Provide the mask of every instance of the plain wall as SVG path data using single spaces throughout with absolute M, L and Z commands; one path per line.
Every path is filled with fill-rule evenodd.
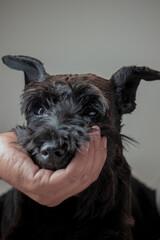
M 51 74 L 76 73 L 86 73 L 90 72 L 109 79 L 111 75 L 121 67 L 127 65 L 145 65 L 155 69 L 160 70 L 160 0 L 65 0 L 12 0 L 0 0 L 0 57 L 8 54 L 15 55 L 28 55 L 40 59 L 45 65 L 47 72 Z M 124 125 L 123 132 L 141 143 L 136 147 L 130 146 L 125 154 L 136 176 L 145 181 L 150 183 L 160 171 L 160 130 L 159 126 L 160 120 L 160 82 L 156 81 L 151 83 L 142 81 L 137 93 L 137 109 L 130 115 L 124 116 L 123 121 Z M 0 132 L 8 131 L 17 124 L 23 124 L 23 117 L 20 116 L 20 98 L 24 84 L 22 72 L 12 70 L 8 68 L 0 62 Z

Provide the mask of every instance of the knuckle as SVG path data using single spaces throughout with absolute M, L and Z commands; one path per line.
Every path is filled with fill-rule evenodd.
M 68 176 L 68 178 L 71 183 L 76 182 L 79 180 L 80 176 L 79 175 L 71 174 Z
M 98 150 L 100 152 L 98 153 L 104 154 L 106 151 L 106 149 L 101 146 L 100 146 Z
M 84 182 L 88 181 L 89 177 L 89 175 L 88 174 L 84 174 L 81 178 L 81 181 L 85 181 Z
M 81 177 L 80 181 L 82 185 L 89 185 L 92 181 L 92 179 L 89 174 L 85 174 Z

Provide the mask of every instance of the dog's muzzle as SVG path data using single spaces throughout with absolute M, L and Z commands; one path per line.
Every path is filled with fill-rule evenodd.
M 60 129 L 56 130 L 50 127 L 48 129 L 40 132 L 39 137 L 34 138 L 34 143 L 35 147 L 32 153 L 31 154 L 35 163 L 39 165 L 39 167 L 54 170 L 64 168 L 68 165 L 71 160 L 75 155 L 75 152 L 80 150 L 82 145 L 87 141 L 89 141 L 89 137 L 88 132 L 89 128 L 85 129 L 80 127 L 70 129 L 70 131 L 66 131 L 66 129 Z M 42 137 L 42 139 L 41 143 L 37 149 L 38 142 L 39 142 L 41 137 Z M 43 137 L 42 136 L 45 136 L 45 138 Z
M 72 158 L 73 158 L 75 153 L 73 152 L 67 152 L 63 146 L 61 147 L 56 146 L 50 142 L 47 142 L 43 144 L 40 149 L 40 152 L 37 157 L 38 163 L 40 166 L 45 168 L 54 170 L 62 168 L 65 168 L 68 164 Z

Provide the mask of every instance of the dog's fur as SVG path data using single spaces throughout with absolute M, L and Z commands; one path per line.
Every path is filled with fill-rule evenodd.
M 131 176 L 130 168 L 123 155 L 123 147 L 122 140 L 126 137 L 120 134 L 121 128 L 121 118 L 123 114 L 132 112 L 135 108 L 136 91 L 141 79 L 149 81 L 160 79 L 160 72 L 144 67 L 123 67 L 112 76 L 110 80 L 107 80 L 92 74 L 76 75 L 55 75 L 51 76 L 46 73 L 42 63 L 34 58 L 22 56 L 5 56 L 2 61 L 11 68 L 24 71 L 25 77 L 25 88 L 22 98 L 22 103 L 21 112 L 25 115 L 27 122 L 27 126 L 17 126 L 15 130 L 18 137 L 18 143 L 28 151 L 34 161 L 39 167 L 54 170 L 66 167 L 75 154 L 86 141 L 89 141 L 89 133 L 92 126 L 97 125 L 100 127 L 102 135 L 107 137 L 108 141 L 108 156 L 104 166 L 98 179 L 89 187 L 77 196 L 68 199 L 56 207 L 50 208 L 41 205 L 35 202 L 14 188 L 0 198 L 0 239 L 7 240 L 33 240 L 48 240 L 52 239 L 59 240 L 89 240 L 87 239 L 100 240 L 106 239 L 115 240 L 148 239 L 157 240 L 160 236 L 159 226 L 160 221 L 155 204 L 155 192 L 151 190 Z

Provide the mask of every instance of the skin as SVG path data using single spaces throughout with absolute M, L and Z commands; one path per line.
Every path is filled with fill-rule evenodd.
M 0 177 L 11 185 L 27 195 L 39 203 L 46 206 L 51 207 L 58 205 L 66 199 L 79 193 L 88 187 L 92 183 L 97 179 L 102 169 L 107 156 L 107 141 L 106 137 L 100 137 L 100 131 L 99 127 L 95 126 L 93 128 L 99 130 L 92 132 L 91 139 L 84 147 L 83 145 L 80 152 L 76 152 L 75 156 L 70 163 L 66 168 L 55 171 L 48 170 L 44 169 L 40 169 L 37 165 L 34 164 L 32 160 L 24 149 L 16 144 L 15 143 L 17 139 L 16 135 L 12 132 L 4 133 L 0 134 Z

